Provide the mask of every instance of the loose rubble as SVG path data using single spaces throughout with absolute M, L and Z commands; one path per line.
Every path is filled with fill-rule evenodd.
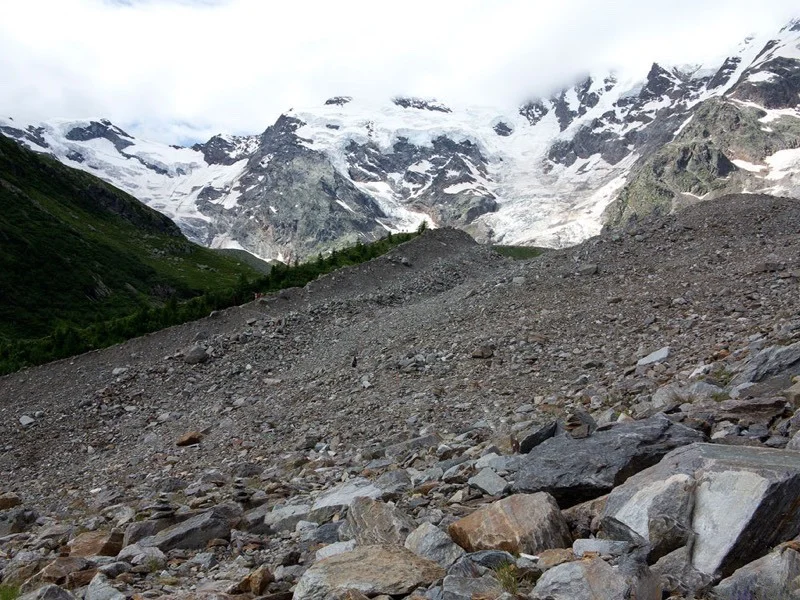
M 626 235 L 608 235 L 528 261 L 510 262 L 455 230 L 432 230 L 391 255 L 190 324 L 0 379 L 0 584 L 33 600 L 402 598 L 454 599 L 467 598 L 791 598 L 800 593 L 800 405 L 800 207 L 797 201 L 754 197 L 720 206 L 713 201 L 639 224 Z

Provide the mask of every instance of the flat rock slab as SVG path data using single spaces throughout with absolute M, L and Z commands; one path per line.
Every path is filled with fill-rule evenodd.
M 230 539 L 231 529 L 229 521 L 221 515 L 212 510 L 195 516 L 161 531 L 151 537 L 144 538 L 137 543 L 141 546 L 149 546 L 156 547 L 164 552 L 175 549 L 203 549 L 210 540 L 219 538 L 224 539 Z
M 95 531 L 82 533 L 69 542 L 71 556 L 87 557 L 94 556 L 106 556 L 115 557 L 123 549 L 123 535 L 121 531 Z
M 502 550 L 513 553 L 523 552 L 533 554 L 545 549 L 570 547 L 572 542 L 567 525 L 554 499 L 546 493 L 516 494 L 480 508 L 471 514 L 451 524 L 449 528 L 449 533 L 455 542 L 469 552 L 481 550 Z
M 695 444 L 671 452 L 658 464 L 632 477 L 609 495 L 604 515 L 616 518 L 654 545 L 678 546 L 682 537 L 687 545 L 691 539 L 691 566 L 701 573 L 718 576 L 729 576 L 734 570 L 763 555 L 772 547 L 796 536 L 800 530 L 800 453 L 766 448 L 709 444 Z
M 421 586 L 426 586 L 444 577 L 445 571 L 436 563 L 421 557 L 402 547 L 378 545 L 360 547 L 350 552 L 335 555 L 311 566 L 300 579 L 295 589 L 294 600 L 325 600 L 339 591 L 356 590 L 369 597 L 385 594 L 392 596 L 406 595 Z
M 381 489 L 376 486 L 370 481 L 364 478 L 357 478 L 344 483 L 318 497 L 312 506 L 312 510 L 318 510 L 326 508 L 338 509 L 350 506 L 356 498 L 364 497 L 369 498 L 376 499 L 381 497 L 383 493 Z
M 576 439 L 570 436 L 560 436 L 546 440 L 524 457 L 514 486 L 515 492 L 547 492 L 554 496 L 563 509 L 603 495 L 635 473 L 655 464 L 665 455 L 675 448 L 704 440 L 704 436 L 697 431 L 671 421 L 661 414 L 647 419 L 619 424 L 581 439 Z

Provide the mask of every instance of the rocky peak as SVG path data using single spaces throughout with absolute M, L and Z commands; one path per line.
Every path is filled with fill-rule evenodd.
M 106 119 L 98 121 L 90 121 L 89 125 L 78 126 L 71 129 L 65 135 L 66 139 L 72 141 L 88 141 L 101 138 L 110 141 L 120 153 L 126 148 L 134 144 L 133 137 Z
M 531 126 L 535 126 L 543 118 L 548 114 L 549 109 L 541 98 L 528 102 L 519 108 L 519 114 L 527 119 Z
M 352 101 L 352 96 L 336 96 L 330 98 L 325 101 L 325 105 L 331 105 L 344 106 Z
M 675 75 L 671 73 L 656 63 L 653 64 L 647 76 L 645 85 L 641 90 L 639 94 L 640 98 L 647 101 L 660 99 L 664 96 L 671 96 L 671 92 L 675 89 L 677 81 Z
M 405 108 L 409 108 L 439 112 L 448 113 L 452 112 L 451 109 L 442 103 L 435 100 L 428 100 L 412 97 L 396 97 L 391 101 L 396 105 Z

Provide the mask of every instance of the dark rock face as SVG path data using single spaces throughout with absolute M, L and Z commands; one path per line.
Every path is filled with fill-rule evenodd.
M 235 142 L 240 138 L 226 139 L 219 135 L 213 137 L 207 142 L 203 144 L 195 144 L 191 149 L 201 152 L 208 164 L 213 164 L 230 165 L 242 159 L 237 154 L 237 146 Z
M 342 106 L 352 101 L 352 96 L 336 96 L 331 98 L 330 98 L 325 101 L 325 105 L 335 105 Z
M 532 492 L 545 491 L 554 496 L 562 508 L 599 497 L 634 474 L 656 463 L 668 452 L 677 447 L 703 440 L 703 435 L 696 431 L 672 422 L 664 416 L 658 416 L 645 420 L 617 425 L 606 430 L 598 431 L 586 438 L 576 439 L 566 435 L 549 439 L 534 448 L 523 461 L 514 487 L 518 492 Z
M 468 140 L 456 142 L 445 136 L 440 136 L 432 141 L 432 146 L 416 146 L 401 136 L 388 154 L 373 143 L 359 144 L 353 141 L 346 148 L 350 179 L 361 182 L 378 181 L 387 181 L 396 193 L 407 198 L 411 206 L 432 215 L 437 223 L 446 223 L 458 225 L 468 224 L 481 215 L 498 209 L 495 196 L 480 183 L 474 173 L 488 178 L 487 159 L 482 155 L 478 146 Z M 401 180 L 389 177 L 391 173 L 402 174 Z M 423 170 L 419 165 L 428 165 Z
M 398 97 L 393 99 L 393 103 L 398 106 L 405 108 L 409 108 L 447 113 L 452 112 L 450 108 L 438 102 L 409 97 Z
M 509 136 L 513 133 L 513 129 L 507 124 L 503 122 L 498 122 L 493 128 L 498 135 L 505 137 Z
M 729 82 L 731 76 L 737 69 L 741 61 L 741 57 L 728 57 L 708 83 L 708 89 L 712 90 L 722 86 Z
M 526 118 L 530 124 L 532 126 L 536 125 L 542 118 L 548 114 L 549 109 L 542 100 L 536 100 L 527 103 L 519 109 L 519 114 Z
M 101 138 L 110 141 L 120 154 L 126 148 L 133 145 L 133 138 L 128 134 L 105 119 L 99 122 L 93 121 L 87 126 L 74 128 L 66 134 L 66 139 L 73 141 L 87 141 Z
M 740 81 L 731 92 L 731 97 L 744 101 L 751 101 L 770 109 L 794 108 L 798 103 L 798 94 L 800 94 L 800 64 L 799 60 L 783 57 L 777 57 L 759 66 L 757 71 L 745 71 Z M 749 77 L 760 74 L 770 78 L 759 81 L 750 81 Z

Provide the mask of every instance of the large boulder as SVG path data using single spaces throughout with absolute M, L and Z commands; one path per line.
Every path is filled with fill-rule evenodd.
M 353 533 L 353 537 L 359 545 L 376 545 L 380 544 L 395 545 L 403 545 L 409 534 L 414 528 L 409 518 L 395 506 L 365 497 L 360 497 L 353 502 L 348 512 L 347 520 Z
M 482 507 L 450 525 L 449 532 L 454 541 L 469 552 L 481 550 L 503 550 L 513 553 L 524 552 L 534 554 L 544 549 L 569 547 L 572 543 L 567 525 L 554 499 L 546 493 L 516 494 Z
M 731 381 L 731 387 L 747 383 L 761 381 L 768 377 L 788 372 L 796 375 L 800 370 L 800 342 L 787 346 L 773 346 L 765 349 L 749 359 L 741 370 Z
M 115 557 L 123 549 L 123 532 L 115 530 L 113 531 L 93 531 L 80 534 L 69 542 L 71 556 L 87 557 L 96 556 L 106 556 Z
M 618 568 L 613 567 L 600 558 L 564 563 L 547 570 L 537 583 L 529 598 L 536 600 L 605 600 L 631 598 L 638 600 L 661 600 L 661 591 L 655 579 L 644 565 L 632 569 L 622 565 Z
M 659 464 L 632 477 L 609 494 L 604 515 L 622 522 L 648 541 L 660 556 L 682 546 L 690 547 L 688 558 L 696 571 L 714 576 L 725 576 L 762 555 L 775 545 L 793 538 L 800 532 L 800 512 L 796 508 L 800 503 L 800 453 L 756 447 L 707 444 L 695 444 L 669 453 Z
M 305 572 L 297 584 L 294 594 L 294 600 L 325 600 L 340 591 L 356 590 L 369 597 L 380 595 L 400 596 L 408 594 L 421 586 L 426 586 L 444 577 L 445 571 L 437 563 L 423 558 L 402 547 L 386 546 L 379 545 L 358 547 L 352 551 L 336 555 L 316 563 Z
M 405 541 L 405 547 L 418 555 L 436 562 L 446 569 L 465 554 L 464 550 L 452 541 L 449 535 L 434 525 L 424 522 L 409 535 Z
M 618 424 L 610 428 L 595 432 L 589 437 L 578 439 L 564 435 L 547 440 L 532 450 L 523 461 L 515 483 L 515 490 L 521 492 L 533 492 L 544 491 L 553 495 L 561 506 L 565 508 L 603 495 L 635 473 L 655 464 L 665 455 L 675 448 L 704 440 L 704 436 L 697 431 L 671 421 L 662 414 L 643 420 Z
M 211 539 L 230 539 L 231 529 L 231 521 L 230 516 L 224 508 L 223 504 L 211 510 L 205 512 L 158 532 L 156 535 L 139 540 L 138 545 L 145 547 L 149 546 L 156 547 L 164 552 L 175 549 L 203 549 Z
M 753 598 L 760 598 L 774 600 L 795 600 L 800 592 L 800 554 L 793 549 L 783 547 L 737 570 L 729 577 L 720 582 L 713 590 L 714 597 L 719 600 L 737 600 Z

